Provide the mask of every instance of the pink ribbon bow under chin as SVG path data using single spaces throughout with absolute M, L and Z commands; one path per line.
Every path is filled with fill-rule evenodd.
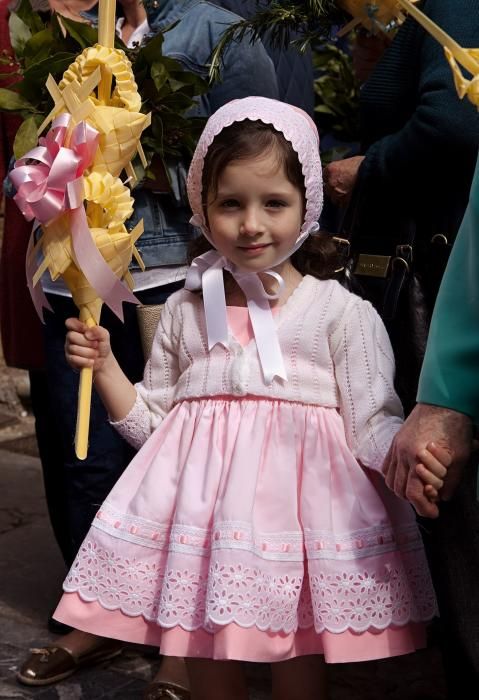
M 99 132 L 84 121 L 79 122 L 72 131 L 68 147 L 64 146 L 72 116 L 65 112 L 55 119 L 46 137 L 39 139 L 39 144 L 17 161 L 9 177 L 17 191 L 14 199 L 27 221 L 35 220 L 42 224 L 48 224 L 66 212 L 70 212 L 70 226 L 74 256 L 79 268 L 99 297 L 123 320 L 122 301 L 138 303 L 137 299 L 122 283 L 103 258 L 91 236 L 83 203 L 84 198 L 83 175 L 93 162 L 99 141 Z M 43 291 L 32 286 L 35 263 L 30 253 L 26 262 L 27 282 L 37 312 L 42 319 L 42 307 L 50 308 Z M 30 241 L 29 253 L 34 245 Z
M 218 343 L 228 349 L 229 341 L 227 314 L 223 275 L 223 270 L 230 272 L 244 293 L 246 298 L 252 327 L 265 382 L 271 384 L 275 376 L 287 381 L 287 376 L 277 334 L 276 326 L 268 300 L 278 299 L 284 288 L 284 281 L 278 273 L 268 270 L 263 273 L 275 278 L 279 285 L 278 293 L 267 294 L 257 273 L 241 271 L 234 267 L 230 261 L 223 257 L 214 249 L 204 254 L 195 258 L 187 272 L 185 288 L 189 290 L 202 289 L 206 321 L 209 351 Z

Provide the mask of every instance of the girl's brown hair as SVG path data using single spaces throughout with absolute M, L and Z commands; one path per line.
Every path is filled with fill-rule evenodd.
M 216 198 L 219 178 L 226 167 L 234 161 L 245 160 L 272 153 L 276 154 L 278 167 L 283 167 L 287 178 L 302 194 L 305 207 L 306 199 L 304 178 L 300 161 L 290 142 L 271 125 L 258 121 L 245 120 L 226 127 L 216 136 L 208 150 L 205 158 L 202 176 L 202 200 L 205 216 L 208 199 Z M 309 274 L 320 279 L 331 277 L 339 266 L 337 249 L 330 236 L 325 234 L 314 234 L 309 236 L 299 250 L 292 255 L 291 262 L 302 275 Z M 213 246 L 203 235 L 191 242 L 189 249 L 189 263 L 195 257 L 213 248 Z

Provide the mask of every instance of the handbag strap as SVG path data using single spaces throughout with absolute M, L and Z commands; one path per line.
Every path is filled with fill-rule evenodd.
M 416 229 L 415 222 L 410 221 L 404 224 L 404 243 L 396 245 L 395 255 L 392 259 L 390 265 L 390 269 L 384 294 L 381 315 L 384 321 L 392 320 L 396 314 L 401 292 L 412 270 L 413 258 L 413 246 L 416 233 Z

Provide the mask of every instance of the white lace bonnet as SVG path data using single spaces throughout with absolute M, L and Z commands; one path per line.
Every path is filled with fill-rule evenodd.
M 317 229 L 317 224 L 322 210 L 323 200 L 322 171 L 319 153 L 319 137 L 315 124 L 306 112 L 296 107 L 273 99 L 261 97 L 248 97 L 231 101 L 219 109 L 210 117 L 198 142 L 189 170 L 187 182 L 188 197 L 193 214 L 192 224 L 207 232 L 202 200 L 202 179 L 204 163 L 207 152 L 215 137 L 225 128 L 236 122 L 247 120 L 270 124 L 288 140 L 297 154 L 301 165 L 305 183 L 306 199 L 305 216 L 300 235 L 302 243 L 309 233 Z

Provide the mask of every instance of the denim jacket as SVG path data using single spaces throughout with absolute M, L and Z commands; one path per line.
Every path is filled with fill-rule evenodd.
M 227 27 L 239 20 L 239 16 L 204 0 L 156 0 L 145 3 L 152 34 L 174 25 L 164 36 L 163 54 L 177 60 L 188 70 L 207 78 L 210 55 Z M 177 163 L 170 171 L 173 187 L 173 195 L 155 193 L 139 188 L 133 190 L 135 205 L 134 213 L 128 222 L 130 231 L 142 217 L 145 231 L 136 244 L 147 268 L 169 265 L 181 265 L 185 263 L 188 243 L 195 233 L 189 223 L 190 213 L 185 192 L 186 168 L 185 163 Z M 214 84 L 208 92 L 198 98 L 197 106 L 192 110 L 191 115 L 207 117 L 228 101 L 250 95 L 260 95 L 278 99 L 278 90 L 276 76 L 273 64 L 261 43 L 251 44 L 247 38 L 240 43 L 232 43 L 225 54 L 221 82 Z M 83 13 L 89 19 L 95 21 L 95 12 Z
M 307 112 L 310 116 L 314 118 L 314 79 L 312 53 L 309 48 L 303 53 L 294 47 L 275 47 L 271 31 L 262 38 L 264 47 L 274 64 L 278 85 L 279 96 L 280 100 L 298 107 Z M 260 10 L 267 8 L 270 0 L 210 0 L 215 4 L 243 17 L 248 20 Z M 301 34 L 293 32 L 290 38 L 298 39 Z

